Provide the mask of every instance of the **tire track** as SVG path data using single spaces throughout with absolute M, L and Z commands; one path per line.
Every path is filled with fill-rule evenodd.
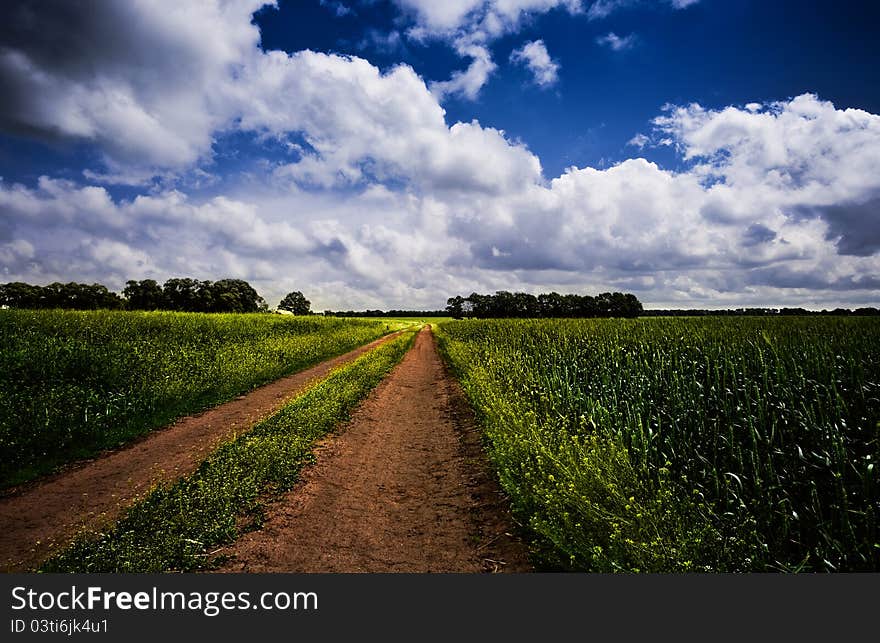
M 504 500 L 488 469 L 471 412 L 456 382 L 448 375 L 437 352 L 433 335 L 427 328 L 420 333 L 412 350 L 356 411 L 340 433 L 324 440 L 317 450 L 317 462 L 305 470 L 299 485 L 270 505 L 262 529 L 248 533 L 222 552 L 230 557 L 222 572 L 443 572 L 530 571 L 525 549 L 514 536 Z

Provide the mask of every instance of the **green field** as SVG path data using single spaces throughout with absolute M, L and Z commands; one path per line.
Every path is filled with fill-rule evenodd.
M 446 322 L 437 330 L 442 349 L 483 422 L 488 453 L 517 516 L 527 530 L 538 562 L 546 569 L 605 571 L 817 571 L 880 570 L 880 470 L 880 322 L 869 318 L 666 318 L 635 320 L 523 320 Z
M 4 487 L 30 479 L 68 462 L 124 443 L 178 417 L 220 403 L 254 387 L 352 349 L 396 329 L 412 331 L 336 371 L 274 415 L 212 454 L 194 474 L 153 491 L 101 534 L 84 537 L 46 563 L 46 570 L 130 571 L 195 569 L 210 564 L 205 547 L 234 540 L 244 526 L 258 526 L 265 495 L 291 487 L 316 438 L 333 429 L 404 355 L 422 321 L 433 324 L 440 347 L 482 422 L 487 453 L 540 569 L 580 571 L 880 571 L 880 320 L 855 317 L 749 317 L 545 320 L 364 319 L 227 314 L 29 311 L 0 310 L 0 481 Z
M 0 488 L 19 483 L 47 472 L 64 463 L 124 443 L 174 419 L 235 397 L 254 387 L 348 351 L 396 328 L 386 321 L 269 315 L 114 312 L 33 311 L 1 310 L 0 315 Z

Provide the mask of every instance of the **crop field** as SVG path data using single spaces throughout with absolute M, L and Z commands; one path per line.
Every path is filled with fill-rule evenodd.
M 483 424 L 489 457 L 519 521 L 526 527 L 539 563 L 546 569 L 605 571 L 880 571 L 880 470 L 880 324 L 876 319 L 795 317 L 610 320 L 515 320 L 447 322 L 437 329 L 441 350 L 453 368 Z
M 389 322 L 313 317 L 294 317 L 270 315 L 47 311 L 1 310 L 0 315 L 0 488 L 19 483 L 43 474 L 64 463 L 128 441 L 174 419 L 232 398 L 254 387 L 358 347 L 395 329 Z

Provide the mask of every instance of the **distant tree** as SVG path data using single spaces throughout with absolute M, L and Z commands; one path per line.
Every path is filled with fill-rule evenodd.
M 537 297 L 531 294 L 519 292 L 514 294 L 514 309 L 517 317 L 532 318 L 539 316 L 539 309 Z
M 224 279 L 216 282 L 195 280 L 188 278 L 171 278 L 161 287 L 153 280 L 129 280 L 123 292 L 124 299 L 100 284 L 61 283 L 57 282 L 44 286 L 34 286 L 19 282 L 0 285 L 0 304 L 14 308 L 49 309 L 54 308 L 87 310 L 92 309 L 118 309 L 124 307 L 133 310 L 168 310 L 192 312 L 256 312 L 269 310 L 265 301 L 246 281 L 238 279 Z
M 310 301 L 306 299 L 302 293 L 298 291 L 294 291 L 289 293 L 283 298 L 278 306 L 278 310 L 285 310 L 297 315 L 308 315 L 310 312 Z
M 617 292 L 600 294 L 595 297 L 585 295 L 569 294 L 563 295 L 553 292 L 536 296 L 520 292 L 497 291 L 494 295 L 481 295 L 473 292 L 467 297 L 455 296 L 447 300 L 446 313 L 456 318 L 468 317 L 485 318 L 551 318 L 570 317 L 574 318 L 597 317 L 637 317 L 643 313 L 643 307 L 635 295 Z
M 165 307 L 169 310 L 195 312 L 232 312 L 245 313 L 265 311 L 267 307 L 264 300 L 248 282 L 240 279 L 224 279 L 216 281 L 201 281 L 188 278 L 173 278 L 166 281 L 162 289 Z
M 18 308 L 31 309 L 40 307 L 41 287 L 28 284 L 21 282 L 11 282 L 0 286 L 0 305 L 4 305 L 12 308 Z
M 625 302 L 625 306 L 623 314 L 624 317 L 629 317 L 633 318 L 638 317 L 643 313 L 643 305 L 634 294 L 628 293 L 624 296 Z
M 139 281 L 133 280 L 128 280 L 122 294 L 126 300 L 126 307 L 131 310 L 162 310 L 165 306 L 165 301 L 162 288 L 155 280 L 149 279 Z
M 224 279 L 213 283 L 204 288 L 208 293 L 203 300 L 208 307 L 207 310 L 211 312 L 238 312 L 242 313 L 257 312 L 265 307 L 265 303 L 253 287 L 246 281 L 239 279 Z
M 542 294 L 537 297 L 539 312 L 541 317 L 551 318 L 556 317 L 565 317 L 565 302 L 563 296 L 556 292 L 552 292 L 547 294 Z
M 188 311 L 193 312 L 199 310 L 200 298 L 198 292 L 200 285 L 199 281 L 189 278 L 172 278 L 165 281 L 162 290 L 166 309 L 176 311 Z
M 65 283 L 55 282 L 46 286 L 34 286 L 19 282 L 14 282 L 0 286 L 0 304 L 15 308 L 46 309 L 52 308 L 85 310 L 121 308 L 124 300 L 101 284 L 84 284 L 73 282 Z
M 81 310 L 110 309 L 116 309 L 121 308 L 124 302 L 117 294 L 110 291 L 104 286 L 100 284 L 82 284 L 74 282 L 64 283 L 56 282 L 42 288 L 40 307 L 45 308 L 55 308 Z
M 603 313 L 602 305 L 604 300 L 602 295 L 595 297 L 584 295 L 571 294 L 565 296 L 566 308 L 566 316 L 580 318 L 587 318 L 601 316 Z
M 448 299 L 446 309 L 449 315 L 455 319 L 462 319 L 464 314 L 463 307 L 465 299 L 459 295 Z
M 466 303 L 463 308 L 468 316 L 479 318 L 486 318 L 491 316 L 491 305 L 492 295 L 483 295 L 473 292 L 466 299 Z

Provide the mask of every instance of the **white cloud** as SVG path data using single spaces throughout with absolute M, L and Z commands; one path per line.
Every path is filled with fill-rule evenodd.
M 430 0 L 396 0 L 399 5 L 414 12 L 417 16 L 419 25 L 433 32 L 445 33 L 456 30 L 463 25 L 468 17 L 479 9 L 484 8 L 485 0 L 448 0 L 444 2 L 434 2 Z
M 744 110 L 731 106 L 719 111 L 707 110 L 696 104 L 669 109 L 666 115 L 654 119 L 658 129 L 675 140 L 685 159 L 702 161 L 698 170 L 708 175 L 719 175 L 729 187 L 760 186 L 792 202 L 805 201 L 822 204 L 872 197 L 878 188 L 877 169 L 880 165 L 880 117 L 858 109 L 837 110 L 834 105 L 811 94 L 805 94 L 788 101 L 770 103 L 761 111 L 751 104 Z
M 175 169 L 207 155 L 206 142 L 234 118 L 238 129 L 281 138 L 294 133 L 305 142 L 303 160 L 254 175 L 251 181 L 205 187 L 197 199 L 179 186 L 121 201 L 101 187 L 43 177 L 33 188 L 0 183 L 0 268 L 6 279 L 45 282 L 56 280 L 102 281 L 117 289 L 129 278 L 189 275 L 201 278 L 242 277 L 273 301 L 291 289 L 304 290 L 318 307 L 436 307 L 450 294 L 492 289 L 631 290 L 650 303 L 709 306 L 764 304 L 829 305 L 875 301 L 880 295 L 880 117 L 860 110 L 840 109 L 809 94 L 786 101 L 710 110 L 697 105 L 668 108 L 655 122 L 654 138 L 665 137 L 693 167 L 676 173 L 637 158 L 606 169 L 574 168 L 548 181 L 535 154 L 500 131 L 474 122 L 449 124 L 436 96 L 409 66 L 382 71 L 363 59 L 305 51 L 261 53 L 255 46 L 247 12 L 240 14 L 244 27 L 230 17 L 227 29 L 247 35 L 228 69 L 202 63 L 206 49 L 224 46 L 184 37 L 169 27 L 179 67 L 188 70 L 191 92 L 177 75 L 149 80 L 137 61 L 151 52 L 128 52 L 87 74 L 103 58 L 52 62 L 37 46 L 22 49 L 35 76 L 15 77 L 22 86 L 42 76 L 69 81 L 71 93 L 17 94 L 4 107 L 4 118 L 25 114 L 31 129 L 93 140 L 120 169 L 141 169 L 137 149 L 154 167 Z M 128 88 L 130 98 L 155 122 L 153 127 L 123 131 L 120 122 L 102 117 L 119 96 L 100 92 L 101 82 Z M 190 121 L 173 113 L 176 108 L 205 109 Z M 176 136 L 186 152 L 174 153 Z
M 556 83 L 558 79 L 559 64 L 552 59 L 549 54 L 543 40 L 529 41 L 511 53 L 510 60 L 515 63 L 525 65 L 533 74 L 535 83 L 541 87 L 548 87 Z
M 564 10 L 573 15 L 583 11 L 582 0 L 451 0 L 447 2 L 435 2 L 431 0 L 396 0 L 398 5 L 415 15 L 416 25 L 407 31 L 411 38 L 422 39 L 434 38 L 447 40 L 463 58 L 469 58 L 471 62 L 466 70 L 455 72 L 450 79 L 432 83 L 432 87 L 440 99 L 453 94 L 473 100 L 477 98 L 480 90 L 488 81 L 496 66 L 492 60 L 488 45 L 505 34 L 516 32 L 529 17 L 557 9 Z M 550 79 L 554 62 L 548 57 L 540 73 L 542 78 Z M 544 84 L 552 84 L 551 79 Z
M 259 31 L 250 21 L 251 14 L 265 1 L 157 3 L 141 0 L 121 3 L 109 0 L 95 0 L 85 12 L 75 4 L 54 2 L 38 6 L 20 4 L 7 8 L 0 34 L 0 79 L 5 95 L 0 111 L 0 124 L 8 129 L 54 137 L 72 137 L 95 142 L 103 151 L 110 170 L 147 172 L 152 169 L 191 165 L 210 152 L 213 132 L 228 125 L 236 112 L 228 102 L 225 90 L 239 68 L 258 52 Z
M 630 49 L 636 44 L 636 38 L 635 34 L 630 34 L 626 36 L 619 36 L 613 32 L 609 32 L 609 33 L 596 39 L 597 43 L 603 46 L 607 46 L 614 51 L 622 51 Z
M 431 90 L 440 100 L 449 95 L 457 95 L 471 100 L 475 100 L 483 86 L 487 83 L 490 76 L 497 68 L 488 49 L 484 46 L 471 44 L 460 44 L 457 48 L 460 54 L 471 58 L 471 62 L 465 70 L 454 72 L 449 80 L 431 82 Z
M 591 19 L 599 19 L 604 18 L 620 8 L 635 4 L 639 0 L 595 0 L 591 5 L 588 11 L 588 17 Z
M 319 307 L 439 306 L 448 294 L 492 289 L 629 290 L 655 305 L 709 306 L 767 304 L 829 306 L 871 303 L 880 293 L 880 238 L 877 217 L 880 182 L 874 169 L 880 144 L 879 117 L 855 110 L 841 110 L 807 95 L 754 112 L 732 108 L 713 112 L 694 105 L 669 110 L 656 124 L 696 163 L 693 170 L 675 173 L 636 158 L 607 169 L 574 168 L 546 183 L 536 157 L 496 132 L 473 123 L 437 127 L 413 118 L 392 135 L 412 142 L 405 148 L 371 152 L 394 169 L 393 180 L 373 178 L 353 193 L 307 192 L 273 182 L 196 202 L 176 190 L 116 202 L 101 188 L 42 178 L 36 190 L 0 184 L 0 208 L 15 225 L 16 250 L 2 247 L 6 278 L 44 281 L 73 278 L 103 281 L 118 287 L 127 277 L 189 274 L 206 279 L 229 275 L 249 279 L 272 301 L 294 287 L 307 290 Z M 356 70 L 357 86 L 370 76 L 377 85 L 363 89 L 377 101 L 397 95 L 399 79 L 369 71 L 362 61 L 327 56 L 310 62 Z M 378 110 L 357 124 L 364 131 L 389 127 L 376 121 Z M 328 155 L 326 171 L 349 164 L 348 154 Z M 332 123 L 309 123 L 320 136 Z M 350 144 L 347 133 L 327 149 Z M 423 83 L 406 104 L 420 93 L 431 98 Z M 327 77 L 327 68 L 319 65 L 315 77 Z M 803 142 L 810 137 L 819 142 L 812 150 Z M 419 152 L 420 138 L 431 144 Z
M 357 45 L 360 50 L 372 49 L 384 53 L 393 53 L 399 50 L 405 50 L 404 41 L 399 31 L 391 31 L 386 33 L 374 29 L 370 29 L 362 40 Z
M 684 157 L 698 162 L 693 172 L 711 181 L 721 181 L 710 190 L 721 196 L 710 204 L 710 214 L 718 219 L 737 220 L 750 216 L 749 212 L 773 205 L 784 210 L 791 217 L 803 219 L 820 218 L 828 227 L 826 237 L 836 240 L 841 252 L 870 255 L 880 249 L 880 181 L 877 169 L 880 165 L 880 116 L 856 109 L 838 110 L 829 102 L 819 100 L 815 95 L 804 94 L 789 101 L 770 103 L 762 110 L 750 104 L 743 110 L 732 106 L 720 111 L 707 110 L 697 105 L 669 109 L 666 115 L 654 119 L 658 129 L 673 139 Z
M 275 173 L 308 184 L 327 187 L 378 182 L 403 181 L 417 190 L 500 192 L 523 182 L 533 182 L 541 176 L 540 162 L 523 146 L 509 143 L 503 132 L 474 123 L 446 124 L 443 109 L 418 75 L 408 66 L 398 66 L 384 74 L 363 59 L 303 51 L 291 56 L 277 51 L 262 58 L 250 78 L 243 79 L 241 102 L 248 105 L 242 116 L 241 127 L 281 135 L 287 132 L 301 132 L 314 153 L 299 162 L 282 167 Z
M 559 8 L 573 14 L 580 13 L 583 9 L 581 0 L 447 0 L 443 2 L 432 0 L 395 0 L 399 6 L 412 12 L 416 18 L 415 35 L 422 37 L 435 37 L 448 38 L 468 34 L 472 39 L 484 42 L 515 31 L 528 16 L 547 12 Z
M 650 143 L 650 138 L 644 134 L 640 133 L 636 133 L 627 143 L 628 146 L 632 146 L 641 149 Z

